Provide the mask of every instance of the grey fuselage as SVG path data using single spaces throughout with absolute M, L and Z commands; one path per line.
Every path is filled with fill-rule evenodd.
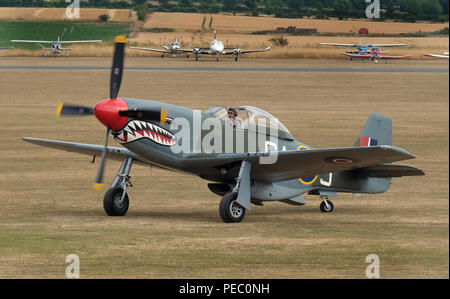
M 162 107 L 166 109 L 168 118 L 172 123 L 167 122 L 163 123 L 146 121 L 138 121 L 130 119 L 124 129 L 118 132 L 114 132 L 115 139 L 125 147 L 141 157 L 149 163 L 165 168 L 197 175 L 204 179 L 233 187 L 240 168 L 239 161 L 225 165 L 220 165 L 218 157 L 232 153 L 246 153 L 255 151 L 247 146 L 250 130 L 237 128 L 232 130 L 234 140 L 238 134 L 244 141 L 244 148 L 237 142 L 230 148 L 224 140 L 225 125 L 217 135 L 211 127 L 201 128 L 206 119 L 215 119 L 214 115 L 209 113 L 155 101 L 131 99 L 125 99 L 129 109 L 151 109 L 156 110 Z M 251 195 L 253 199 L 262 200 L 282 200 L 294 198 L 304 193 L 317 194 L 321 192 L 382 193 L 390 187 L 390 179 L 368 178 L 354 171 L 343 171 L 343 172 L 319 174 L 313 177 L 292 179 L 284 181 L 272 182 L 252 181 Z M 276 139 L 268 134 L 257 134 L 257 152 L 261 153 L 267 151 L 267 142 L 276 143 L 275 150 L 279 151 L 292 150 L 307 150 L 312 148 L 295 140 L 292 136 L 280 134 Z M 201 141 L 209 134 L 219 136 L 222 140 L 220 150 L 216 152 L 205 151 Z M 173 126 L 177 119 L 182 119 L 185 123 L 189 124 L 191 140 L 180 140 L 174 137 L 180 132 Z M 189 143 L 189 150 L 182 152 L 174 152 L 172 145 L 180 145 L 183 141 Z M 252 171 L 258 172 L 258 165 L 253 165 Z M 194 119 L 202 120 L 196 124 Z

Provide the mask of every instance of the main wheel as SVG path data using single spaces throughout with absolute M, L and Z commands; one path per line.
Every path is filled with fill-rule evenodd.
M 116 187 L 109 189 L 106 193 L 104 197 L 104 209 L 108 216 L 124 216 L 127 212 L 129 205 L 129 201 L 128 196 L 126 193 L 122 201 L 122 195 L 124 191 L 121 187 Z
M 328 200 L 327 199 L 328 207 L 327 206 L 324 201 L 321 202 L 320 207 L 320 211 L 324 213 L 332 212 L 334 208 L 334 206 L 332 202 Z
M 237 193 L 230 192 L 225 195 L 221 200 L 219 207 L 219 212 L 222 219 L 225 223 L 240 222 L 242 221 L 245 215 L 245 211 L 247 210 L 236 202 L 237 197 Z

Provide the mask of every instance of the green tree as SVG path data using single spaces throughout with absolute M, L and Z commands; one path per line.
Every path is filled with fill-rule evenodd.
M 235 10 L 237 5 L 238 5 L 238 0 L 223 0 L 223 10 L 228 11 L 233 11 Z
M 350 1 L 348 0 L 336 0 L 334 3 L 335 11 L 340 19 L 347 18 L 352 8 L 352 5 Z
M 428 20 L 434 21 L 438 21 L 441 14 L 442 14 L 443 10 L 442 6 L 438 0 L 424 0 L 426 1 L 422 1 L 421 5 L 423 13 L 423 17 Z

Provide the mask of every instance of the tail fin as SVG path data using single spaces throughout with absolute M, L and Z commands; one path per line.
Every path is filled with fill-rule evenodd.
M 216 30 L 214 30 L 214 40 L 216 40 Z
M 392 145 L 392 120 L 381 115 L 376 113 L 372 113 L 369 118 L 354 145 L 355 147 L 362 146 L 390 145 Z

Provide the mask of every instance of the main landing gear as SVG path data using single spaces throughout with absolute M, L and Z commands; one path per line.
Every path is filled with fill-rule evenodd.
M 131 177 L 129 175 L 133 161 L 133 158 L 125 158 L 114 179 L 109 189 L 106 193 L 104 197 L 104 209 L 107 215 L 112 216 L 123 216 L 127 213 L 129 205 L 129 199 L 127 193 L 127 187 L 132 187 L 130 180 Z
M 238 194 L 234 192 L 230 192 L 225 195 L 220 202 L 219 209 L 220 216 L 222 220 L 226 223 L 241 222 L 245 215 L 246 209 L 240 205 L 236 202 Z
M 220 203 L 219 208 L 219 213 L 222 220 L 226 223 L 230 223 L 241 222 L 245 215 L 246 210 L 250 210 L 251 194 L 251 184 L 250 179 L 251 163 L 247 161 L 242 161 L 238 176 L 236 179 L 236 184 L 232 191 L 224 195 Z

